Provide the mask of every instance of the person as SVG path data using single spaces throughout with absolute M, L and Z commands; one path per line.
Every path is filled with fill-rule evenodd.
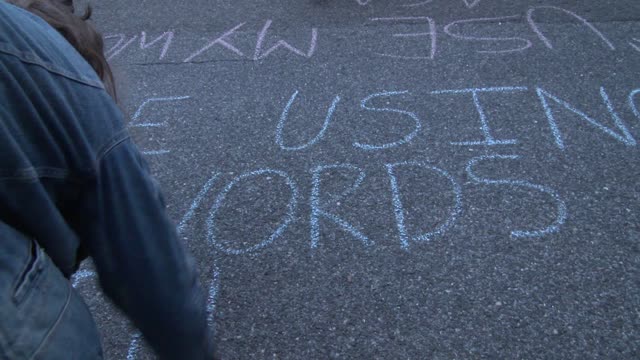
M 101 359 L 102 355 L 99 333 L 87 306 L 68 280 L 87 256 L 92 258 L 104 293 L 128 316 L 160 357 L 168 359 L 213 359 L 213 345 L 207 321 L 205 293 L 199 283 L 194 261 L 177 237 L 174 225 L 166 213 L 162 195 L 145 161 L 127 132 L 124 117 L 115 100 L 116 94 L 109 66 L 104 58 L 101 37 L 86 21 L 90 15 L 76 16 L 72 0 L 0 0 L 0 179 L 0 359 Z

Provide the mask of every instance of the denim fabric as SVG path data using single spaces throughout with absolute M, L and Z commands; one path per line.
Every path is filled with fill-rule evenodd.
M 88 308 L 70 284 L 38 244 L 0 221 L 0 239 L 2 239 L 2 252 L 0 252 L 0 344 L 0 360 L 26 359 L 102 359 L 102 354 L 99 335 Z
M 14 316 L 0 317 L 0 345 L 5 353 L 18 352 L 28 358 L 27 354 L 39 348 L 56 358 L 54 349 L 77 345 L 66 341 L 74 337 L 92 336 L 93 329 L 74 333 L 74 321 L 84 321 L 88 329 L 93 326 L 75 293 L 69 289 L 68 280 L 85 256 L 92 256 L 104 292 L 140 329 L 148 342 L 164 358 L 197 359 L 210 357 L 211 345 L 206 319 L 205 295 L 198 283 L 194 264 L 177 238 L 174 225 L 167 215 L 159 188 L 140 153 L 128 136 L 121 111 L 105 91 L 95 72 L 63 37 L 36 16 L 0 0 L 0 193 L 0 224 L 8 230 L 0 234 L 0 251 L 31 238 L 37 249 L 30 257 L 45 265 L 36 282 L 48 290 L 40 295 L 38 291 L 21 292 L 10 286 L 24 278 L 24 256 L 2 256 L 0 290 L 7 293 L 0 298 L 0 312 Z M 42 312 L 24 311 L 35 316 L 33 325 L 20 318 L 17 303 L 28 305 L 42 300 Z M 35 336 L 27 342 L 22 339 L 11 321 L 34 327 L 32 331 L 51 331 L 45 336 Z M 11 291 L 18 291 L 21 301 L 16 301 Z M 73 320 L 83 314 L 87 319 Z M 40 296 L 52 296 L 45 301 Z

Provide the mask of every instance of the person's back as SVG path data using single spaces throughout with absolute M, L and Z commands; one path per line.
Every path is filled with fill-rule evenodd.
M 121 113 L 93 69 L 60 34 L 37 16 L 0 0 L 0 180 L 0 359 L 100 358 L 101 350 L 95 327 L 86 306 L 70 285 L 68 279 L 87 255 L 93 258 L 105 293 L 129 316 L 159 354 L 167 358 L 205 358 L 211 356 L 212 348 L 207 327 L 204 299 L 193 265 L 178 242 L 173 225 L 167 216 L 159 189 L 149 174 L 146 164 L 127 133 Z

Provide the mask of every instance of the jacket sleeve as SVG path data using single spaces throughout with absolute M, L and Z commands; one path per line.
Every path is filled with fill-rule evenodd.
M 99 160 L 97 176 L 89 188 L 83 207 L 87 218 L 83 220 L 84 234 L 82 240 L 94 261 L 101 284 L 107 296 L 129 317 L 162 359 L 212 359 L 213 348 L 207 322 L 205 295 L 200 285 L 194 263 L 178 239 L 174 225 L 167 215 L 159 188 L 149 172 L 147 164 L 131 140 L 127 138 L 113 148 Z

